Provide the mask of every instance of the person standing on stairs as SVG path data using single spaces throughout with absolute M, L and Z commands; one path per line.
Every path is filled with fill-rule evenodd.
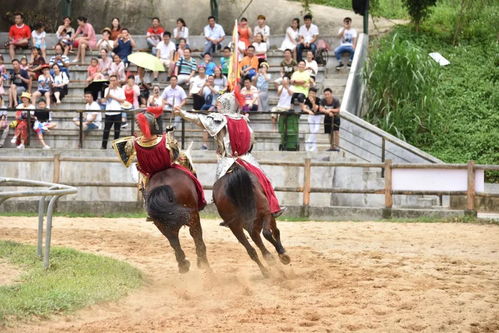
M 333 91 L 329 88 L 325 88 L 323 92 L 324 96 L 321 102 L 320 111 L 325 114 L 324 123 L 324 127 L 325 133 L 329 134 L 330 148 L 326 151 L 339 151 L 339 142 L 340 136 L 339 132 L 340 124 L 340 117 L 339 115 L 341 103 L 337 98 L 333 96 Z

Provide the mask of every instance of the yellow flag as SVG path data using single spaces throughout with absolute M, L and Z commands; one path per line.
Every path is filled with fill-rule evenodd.
M 232 37 L 231 52 L 232 50 L 229 66 L 228 78 L 229 88 L 230 91 L 233 91 L 235 86 L 238 84 L 240 78 L 239 61 L 239 50 L 238 45 L 239 41 L 238 30 L 238 23 L 236 19 L 233 30 Z

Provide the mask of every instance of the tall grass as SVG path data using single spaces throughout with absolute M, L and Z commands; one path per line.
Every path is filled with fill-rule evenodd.
M 398 34 L 394 34 L 392 38 L 381 41 L 376 50 L 372 50 L 365 71 L 366 82 L 369 88 L 367 96 L 369 105 L 368 121 L 388 132 L 408 141 L 424 144 L 427 138 L 433 134 L 433 123 L 438 120 L 436 111 L 439 107 L 440 101 L 434 89 L 435 84 L 440 78 L 439 68 L 435 63 L 425 52 L 410 41 L 400 38 Z

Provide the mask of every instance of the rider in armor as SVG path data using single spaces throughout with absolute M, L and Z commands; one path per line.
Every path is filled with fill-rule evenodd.
M 137 168 L 142 176 L 141 185 L 143 191 L 148 180 L 156 173 L 169 168 L 176 168 L 185 172 L 192 180 L 195 184 L 198 194 L 199 210 L 203 209 L 206 203 L 202 186 L 196 176 L 188 155 L 180 151 L 177 142 L 171 133 L 160 134 L 156 120 L 162 113 L 162 106 L 157 107 L 148 107 L 145 112 L 139 113 L 136 117 L 137 123 L 142 133 L 140 137 L 125 137 L 113 141 L 113 149 L 117 152 L 118 156 L 125 166 L 129 167 L 136 158 L 137 162 Z
M 204 129 L 214 138 L 217 146 L 216 151 L 218 158 L 218 162 L 216 174 L 216 179 L 220 178 L 230 171 L 232 166 L 236 163 L 242 166 L 249 172 L 255 175 L 263 189 L 269 204 L 270 211 L 274 217 L 280 216 L 284 210 L 280 206 L 271 183 L 256 160 L 251 153 L 253 142 L 253 131 L 249 125 L 247 116 L 239 114 L 237 111 L 238 107 L 234 93 L 225 93 L 217 99 L 217 112 L 206 114 L 195 114 L 184 111 L 179 107 L 175 108 L 175 112 L 184 119 L 195 124 Z

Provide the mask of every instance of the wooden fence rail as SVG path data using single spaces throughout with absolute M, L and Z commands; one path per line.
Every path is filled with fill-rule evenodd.
M 499 193 L 475 192 L 475 176 L 476 170 L 499 170 L 499 165 L 487 165 L 475 164 L 473 160 L 465 164 L 393 164 L 391 160 L 387 160 L 383 163 L 353 162 L 314 162 L 308 157 L 302 162 L 260 161 L 261 165 L 288 167 L 299 167 L 304 168 L 302 186 L 292 187 L 275 187 L 276 192 L 303 193 L 302 205 L 304 214 L 308 217 L 311 193 L 344 194 L 375 194 L 384 195 L 385 201 L 384 208 L 386 216 L 390 216 L 393 205 L 393 195 L 466 195 L 467 199 L 465 214 L 476 215 L 475 202 L 475 197 L 498 198 Z M 450 170 L 463 169 L 467 170 L 467 191 L 425 191 L 393 190 L 392 181 L 392 173 L 393 169 L 443 169 Z M 376 189 L 323 188 L 317 187 L 312 187 L 311 180 L 312 170 L 315 167 L 383 168 L 385 183 L 384 188 Z M 0 162 L 53 162 L 53 173 L 52 182 L 61 183 L 61 163 L 66 162 L 95 163 L 120 163 L 115 157 L 84 157 L 62 156 L 58 153 L 51 157 L 37 157 L 33 156 L 11 157 L 0 157 Z M 83 187 L 136 188 L 138 184 L 127 182 L 63 182 L 62 183 L 76 187 Z M 217 164 L 217 159 L 198 159 L 195 164 Z M 205 185 L 205 189 L 212 191 L 213 185 Z M 6 186 L 20 186 L 13 183 Z

